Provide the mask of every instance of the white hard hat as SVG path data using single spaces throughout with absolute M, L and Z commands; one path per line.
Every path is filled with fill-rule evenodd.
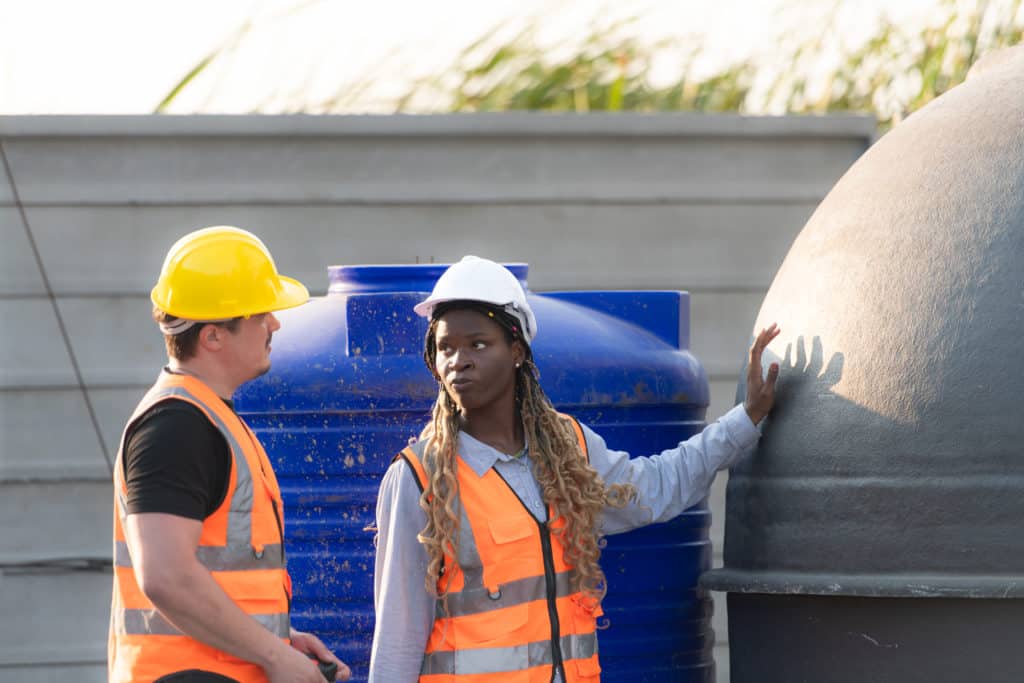
M 460 300 L 476 301 L 495 305 L 520 321 L 525 342 L 530 343 L 537 333 L 537 323 L 520 282 L 507 268 L 491 260 L 469 255 L 451 266 L 441 275 L 428 298 L 415 306 L 414 311 L 422 317 L 431 318 L 435 306 L 444 302 Z

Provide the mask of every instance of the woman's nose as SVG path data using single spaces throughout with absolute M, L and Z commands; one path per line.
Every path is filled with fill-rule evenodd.
M 471 361 L 469 355 L 463 351 L 456 350 L 449 356 L 448 363 L 448 367 L 454 369 L 459 369 L 467 367 L 471 365 Z

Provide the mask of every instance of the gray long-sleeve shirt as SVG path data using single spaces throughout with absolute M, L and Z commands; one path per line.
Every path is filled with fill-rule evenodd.
M 427 553 L 416 537 L 426 525 L 425 513 L 419 506 L 420 491 L 408 465 L 399 459 L 385 472 L 377 502 L 378 537 L 375 564 L 375 600 L 376 622 L 371 653 L 369 683 L 414 683 L 418 677 L 435 612 L 435 600 L 426 590 Z M 637 500 L 623 509 L 606 508 L 602 520 L 602 534 L 615 534 L 673 518 L 705 497 L 717 471 L 727 468 L 753 447 L 760 435 L 741 406 L 736 406 L 718 421 L 676 447 L 654 456 L 631 458 L 627 452 L 610 450 L 600 436 L 583 426 L 592 466 L 607 484 L 630 483 L 637 487 Z M 535 516 L 542 519 L 547 515 L 528 455 L 516 458 L 500 452 L 466 434 L 459 433 L 458 453 L 480 477 L 493 466 Z

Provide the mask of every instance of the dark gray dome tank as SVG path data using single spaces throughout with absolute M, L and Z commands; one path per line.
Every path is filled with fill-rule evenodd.
M 767 418 L 758 452 L 732 471 L 727 492 L 724 568 L 704 575 L 702 585 L 728 593 L 732 682 L 1024 681 L 1024 458 L 1024 46 L 992 54 L 973 69 L 966 81 L 899 124 L 864 154 L 831 191 L 795 241 L 764 300 L 754 329 L 778 321 L 783 331 L 765 355 L 781 364 L 776 410 Z

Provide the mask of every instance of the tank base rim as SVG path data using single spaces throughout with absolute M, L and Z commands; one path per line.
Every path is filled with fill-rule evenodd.
M 733 593 L 876 597 L 935 598 L 1024 599 L 1024 575 L 959 575 L 932 573 L 906 573 L 848 574 L 742 570 L 730 568 L 719 568 L 704 573 L 700 579 L 701 587 L 708 590 Z

